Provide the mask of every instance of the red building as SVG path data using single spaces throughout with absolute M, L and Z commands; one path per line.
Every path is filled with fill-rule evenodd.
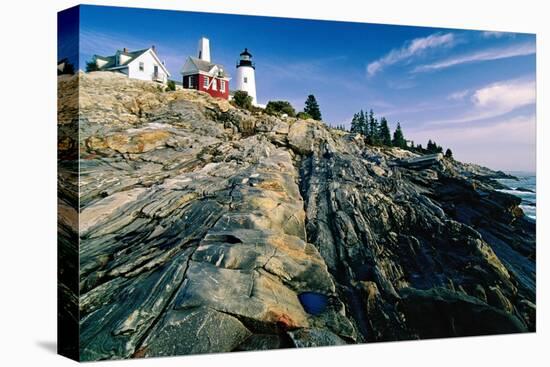
M 189 56 L 182 69 L 182 82 L 183 88 L 200 90 L 209 93 L 212 97 L 227 99 L 229 98 L 229 82 L 230 78 L 226 73 L 222 65 L 210 62 L 210 55 L 209 40 L 202 37 L 199 41 L 199 46 L 198 57 Z

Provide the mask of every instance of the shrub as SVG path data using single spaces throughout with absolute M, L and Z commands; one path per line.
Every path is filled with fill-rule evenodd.
M 174 81 L 172 80 L 168 80 L 167 85 L 167 90 L 170 91 L 175 91 L 176 89 L 176 85 Z
M 305 120 L 313 118 L 306 112 L 300 111 L 302 112 L 298 112 L 296 116 L 297 118 Z
M 249 94 L 245 91 L 236 91 L 233 96 L 232 100 L 235 105 L 242 108 L 247 109 L 249 110 L 252 106 L 252 97 L 248 95 Z
M 277 115 L 286 114 L 291 117 L 295 117 L 296 115 L 295 109 L 292 106 L 288 101 L 269 101 L 267 105 L 266 104 L 265 112 L 272 115 Z
M 95 60 L 91 60 L 91 61 L 86 62 L 86 72 L 88 72 L 99 71 L 99 68 Z

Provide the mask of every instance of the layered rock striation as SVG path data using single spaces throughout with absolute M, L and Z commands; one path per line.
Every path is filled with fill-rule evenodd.
M 60 213 L 65 248 L 75 253 L 75 239 L 79 239 L 79 274 L 77 283 L 59 278 L 78 308 L 77 321 L 80 332 L 79 359 L 93 360 L 345 344 L 360 342 L 535 331 L 535 225 L 524 216 L 515 197 L 495 191 L 498 173 L 442 157 L 421 159 L 409 151 L 368 146 L 360 136 L 332 130 L 319 122 L 252 114 L 196 91 L 163 92 L 152 83 L 133 80 L 113 74 L 102 72 L 59 77 L 61 92 L 78 82 L 78 115 L 69 120 L 60 118 L 75 112 L 74 93 L 59 105 L 60 121 L 60 200 L 66 210 Z M 76 173 L 74 154 L 69 153 L 77 146 L 78 154 Z

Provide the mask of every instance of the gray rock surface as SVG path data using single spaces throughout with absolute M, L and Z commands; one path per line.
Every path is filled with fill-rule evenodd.
M 497 172 L 441 157 L 426 160 L 404 150 L 368 146 L 360 136 L 329 129 L 319 122 L 252 114 L 196 91 L 161 92 L 153 83 L 132 80 L 109 73 L 96 72 L 63 79 L 67 96 L 60 110 L 60 182 L 60 230 L 66 234 L 68 252 L 74 253 L 70 238 L 80 237 L 80 271 L 78 284 L 64 287 L 66 298 L 79 305 L 80 359 L 89 360 L 345 344 L 358 342 L 530 331 L 535 330 L 535 225 L 524 217 L 517 198 L 495 191 Z M 327 297 L 328 305 L 318 316 L 307 313 L 298 296 L 312 291 Z M 63 120 L 76 108 L 72 88 L 79 79 L 79 121 Z M 75 159 L 73 151 L 78 146 L 80 163 L 79 200 L 75 200 Z M 422 318 L 433 309 L 442 310 L 437 323 Z M 75 125 L 80 131 L 79 141 L 73 141 Z M 80 223 L 74 208 L 79 203 Z

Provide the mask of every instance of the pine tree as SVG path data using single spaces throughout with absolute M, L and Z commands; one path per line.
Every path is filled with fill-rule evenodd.
M 351 126 L 350 131 L 353 133 L 362 133 L 361 129 L 359 128 L 358 121 L 358 113 L 355 113 L 351 121 Z
M 431 140 L 431 138 L 428 142 L 427 147 L 426 146 L 427 153 L 432 154 L 439 153 L 443 153 L 443 148 L 440 146 L 434 141 Z
M 366 136 L 366 122 L 367 122 L 365 114 L 363 110 L 361 109 L 358 116 L 359 124 L 359 128 L 362 134 Z
M 379 139 L 381 144 L 387 146 L 392 146 L 391 134 L 388 125 L 387 121 L 385 117 L 382 117 L 380 121 L 379 132 Z
M 379 139 L 378 122 L 374 115 L 372 108 L 369 112 L 368 121 L 367 136 L 368 140 L 371 144 L 375 145 L 379 144 Z
M 309 95 L 305 101 L 305 105 L 304 112 L 308 113 L 314 120 L 321 121 L 322 117 L 320 109 L 318 104 L 314 96 L 315 95 Z
M 428 153 L 433 153 L 435 149 L 434 144 L 431 139 L 430 139 L 427 144 L 427 145 L 426 149 Z
M 445 157 L 450 158 L 454 157 L 453 156 L 453 154 L 450 148 L 448 148 L 445 153 Z
M 407 146 L 401 127 L 399 122 L 398 121 L 396 129 L 393 135 L 393 140 L 392 142 L 394 146 L 402 148 L 406 148 Z

